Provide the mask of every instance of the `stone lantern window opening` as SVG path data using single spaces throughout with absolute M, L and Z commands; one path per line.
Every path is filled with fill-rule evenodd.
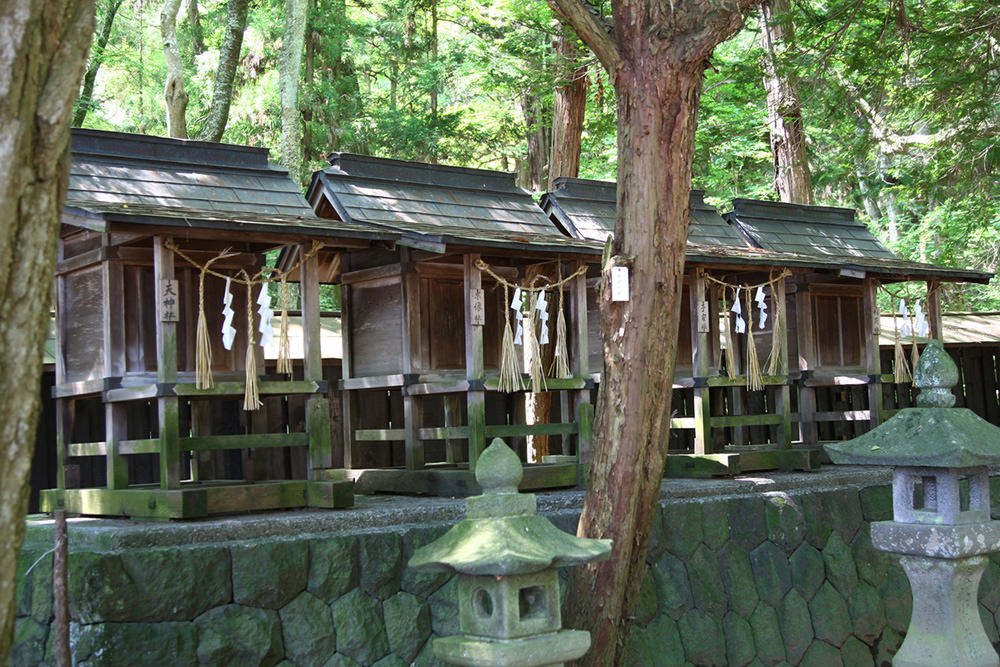
M 895 522 L 906 523 L 954 525 L 976 523 L 990 520 L 990 499 L 988 469 L 984 466 L 965 468 L 949 468 L 897 466 L 893 474 L 893 509 Z

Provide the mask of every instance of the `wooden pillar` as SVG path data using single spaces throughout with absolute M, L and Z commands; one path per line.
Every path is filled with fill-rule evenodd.
M 778 442 L 782 448 L 791 448 L 792 438 L 790 388 L 787 381 L 789 368 L 788 309 L 785 307 L 781 309 L 782 319 L 779 332 L 781 349 L 779 356 L 778 375 L 785 378 L 785 383 L 776 389 L 776 411 L 781 417 L 781 421 L 778 425 Z M 775 313 L 779 312 L 778 304 L 786 305 L 786 282 L 784 278 L 774 283 L 772 298 L 772 311 Z
M 479 255 L 467 253 L 464 257 L 464 312 L 466 375 L 471 385 L 467 395 L 468 453 L 469 470 L 474 473 L 479 456 L 486 446 L 485 439 L 486 416 L 485 403 L 485 392 L 482 384 L 485 378 L 483 347 L 483 324 L 474 323 L 472 317 L 473 312 L 472 301 L 474 289 L 481 295 L 482 289 L 482 272 L 474 265 Z M 502 304 L 506 309 L 510 304 Z
M 573 329 L 573 338 L 577 343 L 569 350 L 571 370 L 574 377 L 586 380 L 590 377 L 589 358 L 588 307 L 587 298 L 587 277 L 585 273 L 574 278 L 571 284 L 570 307 L 570 325 Z M 586 388 L 572 392 L 574 408 L 577 425 L 577 460 L 579 464 L 590 464 L 592 455 L 594 410 L 592 400 L 591 389 Z M 585 262 L 577 260 L 572 267 L 572 273 L 585 266 Z
M 319 287 L 319 259 L 315 254 L 304 261 L 300 270 L 300 287 L 304 353 L 303 368 L 303 381 L 323 382 L 321 339 Z M 309 465 L 310 479 L 314 470 L 332 467 L 332 457 L 328 397 L 313 394 L 306 400 L 306 431 L 308 439 Z M 299 253 L 304 257 L 311 249 L 306 246 L 300 246 Z
M 154 237 L 154 289 L 157 296 L 155 304 L 156 322 L 157 383 L 175 383 L 177 379 L 177 342 L 176 321 L 164 321 L 167 314 L 164 301 L 165 281 L 173 281 L 175 277 L 173 252 L 164 245 L 169 238 L 158 235 Z M 161 489 L 178 489 L 180 484 L 179 413 L 177 396 L 162 396 L 157 399 L 158 410 L 160 485 Z
M 102 266 L 103 300 L 104 357 L 105 363 L 104 374 L 105 378 L 122 377 L 125 369 L 124 276 L 121 262 L 116 260 L 106 260 Z M 126 405 L 120 403 L 105 403 L 105 428 L 107 488 L 112 489 L 122 489 L 128 487 L 128 471 L 127 460 L 119 453 L 120 441 L 127 439 Z
M 461 398 L 459 394 L 448 394 L 443 396 L 444 418 L 445 427 L 459 426 L 461 421 Z M 454 438 L 445 438 L 446 456 L 447 463 L 457 463 L 461 458 L 459 446 L 459 440 Z
M 689 274 L 689 298 L 692 351 L 692 364 L 695 386 L 693 390 L 695 435 L 694 440 L 694 454 L 703 455 L 710 453 L 711 421 L 710 390 L 706 383 L 709 370 L 709 339 L 708 304 L 706 298 L 706 282 L 703 268 L 696 268 Z
M 940 292 L 940 282 L 936 280 L 929 280 L 927 283 L 927 298 L 928 310 L 927 315 L 930 328 L 930 339 L 939 340 L 944 344 L 942 314 Z
M 803 381 L 814 367 L 816 356 L 812 309 L 812 300 L 806 283 L 797 284 L 796 299 L 796 308 L 798 344 L 798 367 Z M 818 440 L 818 432 L 815 418 L 816 404 L 815 389 L 800 381 L 799 392 L 799 427 L 801 441 L 806 444 L 815 444 Z
M 883 397 L 881 379 L 881 363 L 879 342 L 881 330 L 880 314 L 877 299 L 878 282 L 869 277 L 865 282 L 863 300 L 864 318 L 863 329 L 866 340 L 865 355 L 866 371 L 869 376 L 867 388 L 870 425 L 873 429 L 880 424 L 883 407 Z
M 351 379 L 353 370 L 352 355 L 353 334 L 350 302 L 351 298 L 351 286 L 345 283 L 341 283 L 341 316 L 342 350 L 341 377 L 345 380 Z M 343 440 L 343 464 L 345 469 L 352 469 L 356 467 L 353 454 L 354 434 L 354 427 L 359 418 L 353 408 L 356 404 L 355 390 L 341 389 Z M 344 265 L 343 270 L 347 271 L 349 267 Z M 346 256 L 343 261 L 347 261 Z
M 401 269 L 400 280 L 402 319 L 402 368 L 404 377 L 412 376 L 422 367 L 421 358 L 422 325 L 420 287 L 420 281 L 410 257 L 409 248 L 401 248 Z M 419 430 L 422 425 L 422 397 L 409 395 L 405 383 L 402 392 L 405 468 L 409 470 L 423 470 L 425 462 L 423 446 L 419 436 Z

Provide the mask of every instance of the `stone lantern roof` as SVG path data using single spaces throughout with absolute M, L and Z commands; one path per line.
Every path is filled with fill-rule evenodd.
M 479 458 L 476 468 L 476 478 L 483 490 L 483 495 L 467 498 L 467 518 L 454 526 L 439 539 L 415 551 L 409 566 L 427 571 L 452 571 L 472 575 L 503 575 L 535 573 L 550 568 L 576 565 L 608 558 L 612 540 L 579 538 L 560 530 L 546 518 L 536 514 L 536 500 L 534 494 L 522 494 L 517 491 L 523 472 L 519 458 L 501 439 L 496 438 Z
M 952 407 L 956 399 L 950 390 L 958 381 L 958 369 L 939 341 L 932 340 L 927 345 L 915 369 L 914 385 L 920 389 L 916 408 L 905 408 L 876 428 L 850 441 L 823 445 L 831 460 L 837 464 L 955 468 L 965 468 L 1000 464 L 1000 429 L 982 419 L 969 409 Z

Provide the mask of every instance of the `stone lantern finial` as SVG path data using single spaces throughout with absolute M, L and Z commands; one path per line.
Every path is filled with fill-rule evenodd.
M 943 348 L 939 341 L 931 341 L 925 348 L 918 361 L 913 373 L 913 384 L 921 391 L 916 399 L 917 406 L 923 408 L 952 408 L 956 399 L 951 389 L 958 384 L 959 376 L 957 367 L 951 357 Z

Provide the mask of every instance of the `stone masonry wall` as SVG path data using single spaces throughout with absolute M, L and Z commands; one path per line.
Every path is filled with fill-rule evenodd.
M 418 575 L 404 566 L 415 548 L 441 535 L 449 524 L 440 522 L 347 532 L 175 546 L 103 550 L 77 547 L 70 555 L 71 640 L 75 665 L 435 665 L 430 638 L 457 633 L 456 581 L 446 575 Z M 888 485 L 663 501 L 656 520 L 642 595 L 627 648 L 628 664 L 644 666 L 675 665 L 888 665 L 908 626 L 911 604 L 908 582 L 894 557 L 872 549 L 866 522 L 892 518 Z M 27 577 L 23 574 L 49 546 L 31 538 L 31 529 L 19 566 L 16 633 L 12 665 L 53 665 L 51 555 L 38 562 Z M 992 561 L 980 586 L 980 610 L 991 640 L 998 642 L 996 615 L 1000 606 L 1000 564 Z M 564 529 L 575 529 L 576 513 L 567 510 L 550 517 Z

